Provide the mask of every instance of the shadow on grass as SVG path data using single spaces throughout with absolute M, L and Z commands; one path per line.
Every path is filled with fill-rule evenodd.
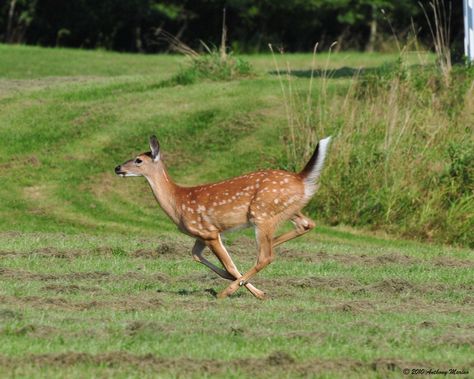
M 324 69 L 290 70 L 289 74 L 299 78 L 324 77 L 336 79 L 343 78 L 348 78 L 356 76 L 377 75 L 382 75 L 395 71 L 399 65 L 396 61 L 392 63 L 386 63 L 376 67 L 371 67 L 363 68 L 365 67 L 355 68 L 346 66 L 334 69 Z M 268 73 L 272 75 L 284 74 L 284 75 L 288 74 L 286 71 L 279 71 L 273 70 Z

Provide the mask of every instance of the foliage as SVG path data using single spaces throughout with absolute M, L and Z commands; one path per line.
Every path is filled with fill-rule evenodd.
M 458 66 L 452 73 L 447 85 L 443 73 L 430 66 L 406 67 L 401 59 L 397 65 L 354 76 L 346 94 L 327 91 L 325 81 L 321 82 L 319 91 L 309 105 L 307 99 L 289 99 L 291 124 L 286 135 L 295 153 L 288 156 L 290 166 L 301 166 L 310 153 L 307 142 L 315 134 L 321 137 L 330 133 L 336 137 L 331 152 L 337 158 L 330 158 L 321 189 L 310 208 L 334 226 L 341 223 L 401 233 L 406 236 L 474 246 L 474 145 L 472 139 L 472 115 L 474 111 L 471 99 L 474 87 L 474 70 Z M 290 135 L 299 135 L 300 139 L 292 139 Z M 332 74 L 329 70 L 326 75 L 330 78 Z M 295 118 L 304 122 L 294 122 Z
M 369 1 L 365 0 L 288 0 L 282 1 L 264 0 L 257 2 L 246 0 L 208 0 L 204 1 L 150 0 L 105 0 L 101 1 L 87 0 L 58 1 L 44 0 L 7 0 L 0 4 L 0 41 L 24 43 L 47 46 L 63 46 L 89 48 L 103 48 L 124 51 L 168 51 L 168 46 L 156 39 L 156 32 L 166 30 L 193 47 L 199 47 L 197 36 L 206 41 L 213 41 L 217 46 L 221 27 L 222 9 L 226 7 L 230 41 L 235 51 L 265 51 L 269 42 L 288 51 L 308 51 L 316 41 L 327 47 L 336 39 L 343 48 L 365 48 L 369 44 L 379 43 L 393 34 L 392 26 L 397 32 L 406 34 L 411 28 L 411 19 L 417 26 L 417 34 L 425 41 L 430 41 L 429 27 L 416 1 L 406 0 L 396 2 L 384 0 Z M 453 2 L 453 37 L 462 35 L 461 2 Z M 11 31 L 7 30 L 11 20 Z M 13 4 L 14 11 L 9 15 Z

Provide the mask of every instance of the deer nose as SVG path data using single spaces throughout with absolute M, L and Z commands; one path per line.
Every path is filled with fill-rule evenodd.
M 117 174 L 121 172 L 121 166 L 119 165 L 115 167 L 115 173 Z

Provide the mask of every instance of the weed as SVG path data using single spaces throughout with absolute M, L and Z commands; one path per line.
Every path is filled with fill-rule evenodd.
M 434 0 L 429 3 L 429 7 L 431 8 L 433 19 L 431 19 L 422 3 L 419 3 L 424 13 L 430 29 L 437 58 L 437 67 L 438 67 L 447 86 L 450 82 L 450 74 L 452 69 L 450 41 L 452 4 L 448 2 L 448 9 L 446 9 L 445 0 Z
M 252 72 L 251 64 L 241 58 L 228 55 L 223 59 L 217 51 L 211 50 L 206 54 L 198 55 L 200 56 L 190 58 L 190 63 L 179 71 L 172 79 L 178 84 L 185 85 L 194 83 L 198 80 L 204 79 L 217 81 L 228 80 L 250 76 Z
M 167 42 L 173 50 L 185 55 L 189 62 L 177 72 L 170 80 L 171 83 L 177 85 L 188 85 L 203 79 L 216 81 L 231 80 L 250 76 L 252 73 L 252 67 L 249 62 L 239 57 L 234 57 L 232 53 L 227 53 L 227 30 L 225 22 L 225 10 L 224 8 L 223 19 L 223 23 L 220 48 L 210 47 L 201 40 L 201 43 L 205 51 L 204 53 L 199 53 L 181 41 L 176 37 L 166 32 L 160 30 L 161 38 Z

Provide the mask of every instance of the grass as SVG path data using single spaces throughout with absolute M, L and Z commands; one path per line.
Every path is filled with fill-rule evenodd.
M 191 240 L 168 234 L 152 237 L 69 235 L 53 233 L 1 235 L 1 258 L 0 362 L 8 374 L 26 378 L 41 369 L 41 377 L 88 376 L 147 377 L 158 371 L 163 377 L 209 375 L 214 377 L 245 376 L 272 377 L 283 370 L 291 377 L 297 375 L 324 377 L 399 377 L 403 368 L 472 368 L 472 287 L 474 283 L 471 273 L 474 264 L 470 251 L 406 243 L 401 245 L 373 238 L 357 237 L 340 232 L 337 238 L 324 230 L 279 249 L 277 261 L 254 280 L 256 285 L 269 291 L 272 298 L 266 302 L 259 302 L 242 289 L 231 301 L 216 301 L 212 295 L 225 284 L 201 266 L 196 265 L 190 258 Z M 251 239 L 233 235 L 228 243 L 240 267 L 249 267 L 255 258 Z
M 356 377 L 371 378 L 402 377 L 403 368 L 474 370 L 472 356 L 474 315 L 472 291 L 474 287 L 472 250 L 398 239 L 384 234 L 370 234 L 341 225 L 337 227 L 318 226 L 315 231 L 280 248 L 275 262 L 252 281 L 271 295 L 270 301 L 259 302 L 242 288 L 228 301 L 216 301 L 213 295 L 227 284 L 190 259 L 192 240 L 181 235 L 159 209 L 144 181 L 114 177 L 113 167 L 147 149 L 147 136 L 157 133 L 171 174 L 179 183 L 192 184 L 216 180 L 260 168 L 290 166 L 283 139 L 287 125 L 280 84 L 274 72 L 271 56 L 246 56 L 256 71 L 250 79 L 219 81 L 202 80 L 193 85 L 172 85 L 171 79 L 185 62 L 176 56 L 149 56 L 0 45 L 0 327 L 0 376 L 5 377 L 223 377 Z M 358 67 L 374 72 L 397 62 L 396 55 L 342 53 L 331 55 L 332 78 L 315 78 L 316 85 L 326 80 L 329 94 L 345 94 Z M 228 247 L 241 270 L 251 267 L 256 255 L 249 231 L 226 236 Z M 310 77 L 310 55 L 293 55 L 276 58 L 294 67 L 293 88 L 305 95 Z M 321 189 L 322 196 L 332 181 L 328 178 Z M 322 55 L 319 67 L 324 68 L 327 56 Z

